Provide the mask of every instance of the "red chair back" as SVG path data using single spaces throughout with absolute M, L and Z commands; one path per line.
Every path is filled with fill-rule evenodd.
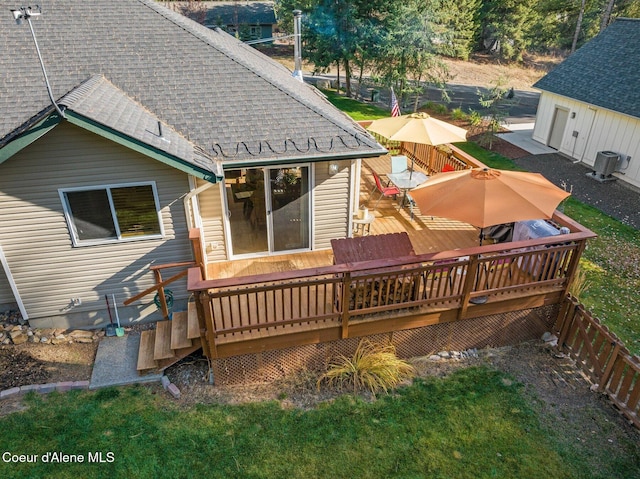
M 455 168 L 448 164 L 445 164 L 441 171 L 442 172 L 448 172 L 455 171 Z
M 383 191 L 383 187 L 380 179 L 376 172 L 372 172 L 376 185 L 376 187 L 379 189 L 377 190 Z

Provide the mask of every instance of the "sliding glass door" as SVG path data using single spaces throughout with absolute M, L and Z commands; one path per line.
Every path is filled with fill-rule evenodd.
M 254 168 L 225 171 L 225 184 L 228 222 L 230 230 L 232 256 L 310 249 L 310 169 L 307 165 L 278 168 Z
M 270 169 L 269 174 L 271 213 L 270 218 L 272 238 L 272 251 L 281 251 L 305 249 L 309 248 L 310 225 L 309 221 L 310 213 L 309 167 L 307 166 Z

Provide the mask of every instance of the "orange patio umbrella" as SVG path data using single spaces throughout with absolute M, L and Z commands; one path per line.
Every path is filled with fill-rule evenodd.
M 411 190 L 411 196 L 419 208 L 422 214 L 453 219 L 467 223 L 480 228 L 519 221 L 551 218 L 558 204 L 569 196 L 568 192 L 554 185 L 540 174 L 484 168 L 475 168 L 466 170 L 441 173 L 433 176 L 424 184 Z

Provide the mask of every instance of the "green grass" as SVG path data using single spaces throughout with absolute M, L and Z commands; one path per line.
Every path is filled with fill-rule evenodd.
M 618 443 L 595 452 L 578 442 L 569 447 L 556 438 L 556 433 L 541 422 L 521 386 L 500 373 L 484 368 L 472 368 L 459 371 L 444 379 L 424 379 L 370 403 L 353 396 L 344 396 L 311 410 L 285 409 L 277 401 L 240 405 L 200 405 L 179 410 L 165 395 L 155 395 L 144 386 L 28 397 L 29 410 L 0 418 L 0 450 L 39 456 L 51 450 L 86 456 L 91 451 L 113 452 L 115 461 L 102 464 L 44 464 L 8 464 L 0 461 L 0 478 L 98 478 L 127 477 L 150 478 L 383 478 L 556 478 L 635 477 L 638 458 L 634 444 Z
M 367 120 L 373 120 L 390 116 L 390 111 L 343 96 L 339 94 L 334 90 L 322 90 L 332 104 L 348 115 L 356 121 Z

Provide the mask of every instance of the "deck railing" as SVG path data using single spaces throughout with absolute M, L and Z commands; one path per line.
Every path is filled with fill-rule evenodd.
M 446 165 L 453 170 L 461 170 L 473 168 L 481 168 L 486 167 L 486 165 L 452 144 L 437 146 L 404 142 L 399 142 L 389 141 L 380 135 L 372 132 L 368 132 L 381 144 L 386 147 L 391 155 L 405 155 L 408 159 L 413 161 L 429 174 L 433 174 L 442 172 Z M 359 124 L 366 128 L 372 121 L 360 121 Z
M 485 314 L 491 314 L 491 304 L 539 295 L 552 295 L 556 303 L 566 293 L 587 238 L 594 237 L 591 232 L 579 231 L 558 237 L 484 246 L 463 250 L 343 264 L 311 269 L 204 281 L 199 267 L 189 270 L 188 287 L 199 298 L 199 312 L 205 319 L 210 352 L 216 358 L 215 346 L 221 342 L 243 341 L 266 335 L 272 336 L 326 328 L 340 328 L 340 337 L 348 338 L 351 324 L 371 319 L 384 320 L 385 316 L 426 314 L 445 310 L 456 310 L 456 320 L 471 317 L 469 310 L 477 304 L 489 303 Z
M 612 401 L 628 419 L 640 429 L 640 358 L 631 354 L 618 337 L 614 334 L 587 310 L 574 298 L 569 296 L 564 299 L 558 320 L 559 338 L 558 344 L 560 349 L 566 351 L 575 359 L 577 363 L 598 387 L 599 391 L 606 393 Z

